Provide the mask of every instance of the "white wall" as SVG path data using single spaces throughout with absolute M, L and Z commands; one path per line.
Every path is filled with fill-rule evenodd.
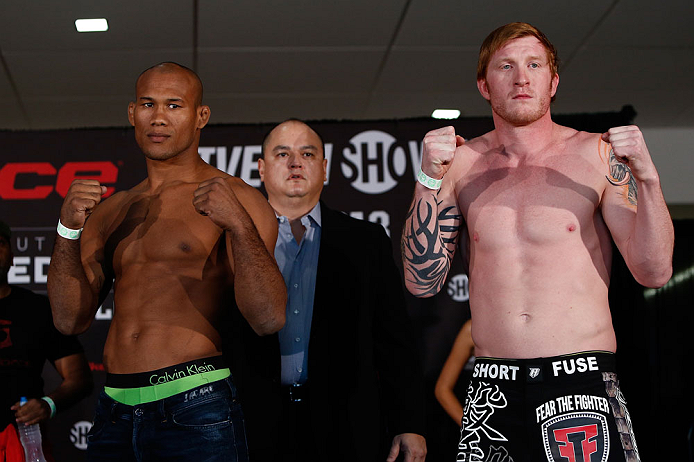
M 652 157 L 659 172 L 665 199 L 668 204 L 694 204 L 694 128 L 648 128 L 642 127 L 643 134 Z

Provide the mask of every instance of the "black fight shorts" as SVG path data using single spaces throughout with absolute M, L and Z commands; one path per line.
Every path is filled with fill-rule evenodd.
M 620 390 L 616 375 L 614 354 L 607 352 L 584 352 L 556 357 L 520 360 L 478 357 L 475 362 L 473 376 L 468 387 L 457 457 L 457 462 L 612 462 L 617 461 L 636 462 L 640 461 L 625 400 Z

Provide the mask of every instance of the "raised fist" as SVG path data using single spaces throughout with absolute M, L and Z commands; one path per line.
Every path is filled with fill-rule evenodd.
M 96 180 L 84 179 L 75 179 L 68 190 L 61 209 L 60 216 L 60 220 L 63 225 L 72 229 L 78 229 L 83 227 L 87 218 L 101 201 L 102 197 L 108 189 Z
M 428 132 L 425 136 L 423 141 L 422 170 L 425 174 L 435 179 L 439 179 L 443 178 L 454 158 L 456 148 L 463 145 L 465 141 L 463 137 L 456 135 L 454 127 L 448 126 Z

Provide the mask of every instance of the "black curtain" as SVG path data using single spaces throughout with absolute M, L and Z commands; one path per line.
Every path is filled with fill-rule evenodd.
M 656 290 L 644 288 L 634 280 L 618 252 L 614 253 L 610 301 L 618 347 L 617 356 L 619 377 L 631 416 L 642 461 L 691 461 L 691 429 L 694 422 L 694 400 L 691 393 L 691 386 L 694 349 L 692 345 L 694 320 L 694 282 L 692 278 L 694 271 L 694 220 L 675 220 L 675 247 L 672 278 L 663 288 Z

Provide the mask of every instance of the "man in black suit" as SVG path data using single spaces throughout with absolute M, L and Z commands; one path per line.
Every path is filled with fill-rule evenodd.
M 321 137 L 305 123 L 292 119 L 279 124 L 265 138 L 258 168 L 270 202 L 278 217 L 279 231 L 275 255 L 288 287 L 287 324 L 279 333 L 280 344 L 282 397 L 278 447 L 281 460 L 329 460 L 370 461 L 395 460 L 400 453 L 406 462 L 424 462 L 427 448 L 423 434 L 424 421 L 422 375 L 406 310 L 400 277 L 393 260 L 391 243 L 381 226 L 352 218 L 328 208 L 319 200 L 328 167 Z

